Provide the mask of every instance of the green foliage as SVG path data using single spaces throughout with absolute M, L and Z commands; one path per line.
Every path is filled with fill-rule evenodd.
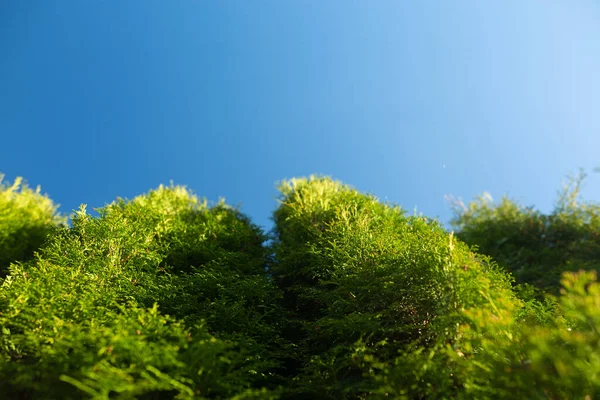
M 39 186 L 36 190 L 30 189 L 27 185 L 22 183 L 22 178 L 17 178 L 12 184 L 2 183 L 4 175 L 0 174 L 0 276 L 4 276 L 11 262 L 24 261 L 32 258 L 34 253 L 44 242 L 47 236 L 57 224 L 63 222 L 63 218 L 57 215 L 57 208 L 48 197 L 41 194 Z
M 72 216 L 71 226 L 62 225 L 50 200 L 16 183 L 0 192 L 2 239 L 0 243 L 6 276 L 0 279 L 0 394 L 9 399 L 449 399 L 590 399 L 600 397 L 600 285 L 595 278 L 600 260 L 599 206 L 577 201 L 582 175 L 562 192 L 554 212 L 548 216 L 505 199 L 495 206 L 486 195 L 461 209 L 455 220 L 464 243 L 434 220 L 408 215 L 397 205 L 383 203 L 330 178 L 314 177 L 281 182 L 280 206 L 274 212 L 275 229 L 270 237 L 237 210 L 222 201 L 211 205 L 181 186 L 160 187 L 132 200 L 119 200 L 98 210 L 100 217 L 92 217 L 83 207 Z M 477 245 L 485 255 L 474 252 Z
M 486 399 L 506 398 L 551 399 L 597 398 L 600 393 L 600 286 L 596 280 L 595 271 L 576 273 L 564 273 L 562 280 L 561 296 L 555 300 L 558 307 L 552 319 L 542 323 L 513 319 L 505 312 L 490 314 L 479 312 L 469 314 L 470 323 L 461 326 L 461 341 L 446 350 L 456 360 L 456 370 L 467 379 L 460 397 Z
M 459 231 L 457 236 L 483 253 L 491 256 L 501 265 L 513 274 L 517 282 L 531 284 L 541 290 L 557 294 L 562 273 L 569 271 L 588 270 L 600 270 L 600 204 L 579 201 L 581 186 L 586 174 L 582 172 L 577 176 L 570 178 L 559 195 L 554 211 L 547 215 L 532 208 L 526 208 L 505 197 L 496 205 L 488 194 L 481 196 L 466 206 L 459 202 L 455 203 L 455 217 L 452 223 Z
M 446 232 L 437 222 L 416 216 L 407 216 L 396 206 L 380 203 L 372 196 L 361 194 L 347 186 L 326 178 L 313 177 L 283 182 L 281 204 L 275 213 L 277 240 L 274 247 L 276 261 L 271 268 L 276 281 L 285 292 L 285 304 L 291 316 L 297 317 L 290 339 L 297 343 L 304 361 L 298 366 L 298 391 L 307 395 L 335 399 L 364 397 L 374 393 L 379 385 L 374 376 L 389 373 L 387 365 L 407 363 L 407 350 L 426 352 L 441 343 L 449 343 L 456 339 L 456 326 L 462 319 L 462 309 L 487 309 L 503 301 L 510 305 L 518 303 L 510 290 L 510 278 L 498 271 L 488 258 L 478 256 Z M 413 397 L 431 394 L 422 383 L 427 377 L 417 377 Z M 405 379 L 397 382 L 405 386 Z
M 369 358 L 371 366 L 384 372 L 377 376 L 377 390 L 368 398 L 396 398 L 401 399 L 430 398 L 485 399 L 576 399 L 596 399 L 600 393 L 600 285 L 596 280 L 595 272 L 564 274 L 562 283 L 561 297 L 553 299 L 550 306 L 528 306 L 518 309 L 506 302 L 495 303 L 495 307 L 465 309 L 455 340 L 445 344 L 440 342 L 429 348 L 407 349 L 390 364 Z M 544 315 L 548 318 L 539 322 L 540 315 Z
M 100 218 L 93 218 L 82 209 L 74 215 L 71 228 L 63 228 L 56 232 L 35 260 L 21 265 L 12 265 L 8 276 L 0 288 L 0 316 L 2 361 L 0 391 L 16 397 L 61 398 L 119 398 L 229 398 L 233 396 L 269 398 L 270 394 L 262 390 L 277 363 L 277 291 L 264 274 L 264 235 L 240 213 L 221 203 L 211 208 L 181 187 L 160 188 L 130 201 L 120 200 L 100 210 Z

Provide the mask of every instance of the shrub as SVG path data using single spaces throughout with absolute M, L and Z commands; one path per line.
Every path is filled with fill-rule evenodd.
M 57 208 L 47 196 L 41 194 L 39 186 L 35 191 L 22 182 L 22 178 L 18 178 L 11 184 L 1 182 L 4 175 L 0 174 L 0 277 L 5 276 L 11 262 L 24 261 L 32 258 L 35 251 L 38 250 L 54 227 L 65 220 L 57 214 Z
M 569 271 L 588 270 L 600 270 L 600 205 L 590 202 L 579 202 L 580 188 L 586 174 L 582 172 L 578 176 L 572 177 L 560 193 L 553 213 L 545 215 L 531 207 L 527 208 L 505 197 L 495 205 L 489 195 L 481 196 L 466 206 L 459 202 L 454 202 L 455 216 L 452 222 L 458 231 L 457 236 L 483 253 L 491 256 L 503 267 L 514 275 L 517 283 L 533 285 L 543 292 L 558 293 L 562 273 Z
M 284 180 L 270 245 L 265 247 L 267 236 L 248 218 L 222 201 L 211 205 L 181 186 L 160 187 L 132 200 L 120 199 L 98 210 L 99 217 L 91 217 L 83 207 L 73 215 L 70 227 L 51 219 L 44 242 L 33 258 L 11 263 L 0 285 L 0 393 L 10 399 L 380 399 L 420 399 L 595 398 L 600 396 L 600 286 L 596 279 L 598 206 L 576 203 L 567 191 L 550 217 L 505 199 L 498 206 L 483 197 L 458 217 L 460 236 L 487 249 L 523 282 L 512 291 L 512 278 L 487 255 L 478 254 L 432 219 L 407 215 L 399 206 L 384 203 L 327 177 Z M 16 191 L 13 184 L 6 220 L 17 226 L 26 225 L 11 199 L 33 191 Z M 560 296 L 544 295 L 539 288 L 560 291 Z M 562 290 L 552 285 L 561 273 Z M 588 272 L 562 272 L 583 266 Z
M 232 396 L 270 398 L 269 392 L 262 389 L 272 380 L 278 355 L 276 290 L 264 274 L 264 235 L 241 214 L 222 203 L 210 207 L 182 187 L 160 188 L 130 201 L 120 200 L 99 210 L 100 218 L 92 218 L 83 208 L 73 216 L 71 228 L 63 227 L 54 234 L 36 259 L 22 265 L 13 265 L 0 290 L 0 318 L 2 354 L 0 391 L 18 396 L 49 398 L 113 397 L 168 398 L 228 398 Z
M 444 351 L 455 360 L 455 371 L 465 378 L 459 398 L 496 399 L 524 398 L 531 399 L 595 399 L 600 393 L 600 287 L 594 271 L 576 273 L 565 273 L 562 278 L 561 296 L 554 299 L 556 306 L 554 316 L 543 323 L 535 320 L 513 319 L 504 311 L 498 313 L 468 312 L 468 323 L 462 325 L 460 331 L 460 341 Z
M 360 194 L 356 190 L 328 178 L 313 177 L 282 182 L 280 204 L 274 215 L 277 239 L 274 245 L 276 262 L 271 267 L 274 279 L 284 291 L 285 304 L 296 321 L 289 337 L 300 345 L 302 357 L 295 365 L 298 371 L 296 391 L 310 397 L 338 399 L 367 397 L 376 393 L 380 384 L 375 377 L 390 372 L 388 367 L 407 362 L 406 354 L 426 360 L 428 350 L 456 340 L 463 309 L 491 309 L 497 304 L 506 303 L 510 311 L 518 303 L 511 292 L 509 277 L 499 271 L 488 258 L 479 256 L 444 230 L 438 222 L 417 216 L 406 216 L 399 207 L 378 202 L 373 196 Z M 418 377 L 418 384 L 413 391 L 405 380 L 397 381 L 403 391 L 417 397 L 434 394 L 426 386 L 427 377 Z M 451 382 L 452 391 L 460 386 L 461 382 Z

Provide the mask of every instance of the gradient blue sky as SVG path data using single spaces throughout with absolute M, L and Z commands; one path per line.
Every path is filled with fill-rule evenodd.
M 96 208 L 120 196 L 131 198 L 171 179 L 212 200 L 224 196 L 230 203 L 237 204 L 259 224 L 270 226 L 269 216 L 276 205 L 276 180 L 315 173 L 330 175 L 367 192 L 447 222 L 452 213 L 443 195 L 450 194 L 468 199 L 486 190 L 497 198 L 506 193 L 526 204 L 550 211 L 563 176 L 582 167 L 589 170 L 600 164 L 600 6 L 597 1 L 460 1 L 174 0 L 63 0 L 5 1 L 0 6 L 0 169 L 10 181 L 20 175 L 49 194 L 66 214 L 83 203 Z M 600 174 L 590 174 L 583 195 L 590 200 L 600 200 Z

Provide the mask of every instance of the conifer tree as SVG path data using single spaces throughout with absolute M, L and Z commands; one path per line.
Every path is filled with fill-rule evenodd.
M 427 354 L 440 346 L 453 345 L 457 339 L 456 327 L 464 318 L 462 311 L 466 309 L 490 310 L 501 303 L 510 311 L 518 304 L 510 289 L 510 278 L 499 271 L 489 259 L 471 252 L 466 245 L 456 240 L 435 221 L 418 216 L 407 216 L 398 206 L 380 203 L 375 197 L 363 194 L 330 178 L 313 177 L 282 182 L 281 187 L 281 203 L 274 216 L 277 239 L 274 245 L 276 262 L 272 267 L 273 277 L 284 292 L 285 305 L 295 320 L 289 336 L 300 348 L 300 359 L 292 366 L 297 374 L 298 392 L 309 398 L 351 399 L 364 398 L 393 391 L 399 396 L 427 396 L 449 394 L 461 385 L 453 375 L 449 359 L 439 361 L 447 368 L 436 380 L 436 388 L 418 371 L 404 371 L 413 376 L 403 376 L 394 388 L 389 388 L 378 379 L 394 373 L 395 365 L 400 367 L 421 362 L 421 357 L 413 357 L 415 352 Z
M 547 292 L 554 294 L 559 294 L 561 275 L 565 272 L 575 272 L 581 269 L 600 271 L 600 204 L 581 200 L 580 193 L 586 174 L 582 170 L 578 175 L 570 176 L 559 192 L 554 210 L 547 215 L 531 207 L 525 207 L 507 197 L 503 197 L 500 202 L 494 203 L 490 195 L 483 195 L 466 205 L 458 201 L 454 202 L 455 216 L 451 224 L 458 230 L 458 237 L 470 245 L 475 246 L 479 252 L 492 256 L 498 263 L 515 277 L 517 283 L 523 284 L 518 288 L 525 296 Z
M 41 194 L 40 188 L 33 190 L 26 185 L 21 178 L 17 178 L 12 184 L 3 183 L 3 175 L 0 173 L 0 276 L 4 276 L 11 262 L 25 261 L 32 258 L 35 251 L 42 245 L 53 228 L 65 220 L 57 214 L 57 208 L 47 196 Z
M 0 241 L 6 268 L 0 282 L 0 394 L 9 399 L 423 399 L 597 398 L 600 394 L 600 291 L 596 273 L 600 256 L 594 234 L 598 229 L 598 205 L 578 201 L 578 182 L 562 192 L 555 212 L 548 216 L 505 199 L 499 206 L 482 197 L 457 217 L 459 240 L 434 220 L 406 213 L 400 208 L 323 176 L 282 181 L 279 207 L 275 210 L 272 240 L 238 210 L 221 201 L 212 205 L 181 186 L 160 187 L 131 200 L 120 199 L 98 210 L 99 218 L 88 214 L 84 205 L 71 218 L 71 225 L 62 224 L 50 199 L 17 183 L 2 187 L 0 202 L 5 236 Z M 520 281 L 539 285 L 539 293 L 522 284 L 513 289 L 511 272 Z M 478 253 L 474 244 L 489 255 Z
M 72 227 L 63 227 L 54 233 L 35 259 L 20 265 L 13 264 L 0 288 L 0 392 L 12 398 L 220 398 L 272 398 L 266 386 L 277 363 L 277 291 L 264 275 L 264 235 L 241 214 L 223 203 L 210 207 L 182 187 L 161 187 L 131 201 L 120 200 L 99 210 L 100 218 L 91 217 L 83 207 L 72 218 Z

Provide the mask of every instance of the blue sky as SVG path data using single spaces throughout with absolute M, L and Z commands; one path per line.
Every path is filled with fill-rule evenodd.
M 445 221 L 452 215 L 443 195 L 451 194 L 468 199 L 486 190 L 497 198 L 506 193 L 526 204 L 550 211 L 562 178 L 581 167 L 589 171 L 600 163 L 600 4 L 596 1 L 396 1 L 228 0 L 27 1 L 7 0 L 0 7 L 0 170 L 11 180 L 20 175 L 49 194 L 66 214 L 83 203 L 96 208 L 120 196 L 129 198 L 173 180 L 214 201 L 221 195 L 266 227 L 276 203 L 275 181 L 314 173 L 329 175 L 380 197 Z M 591 174 L 583 193 L 588 200 L 600 200 L 600 174 Z

